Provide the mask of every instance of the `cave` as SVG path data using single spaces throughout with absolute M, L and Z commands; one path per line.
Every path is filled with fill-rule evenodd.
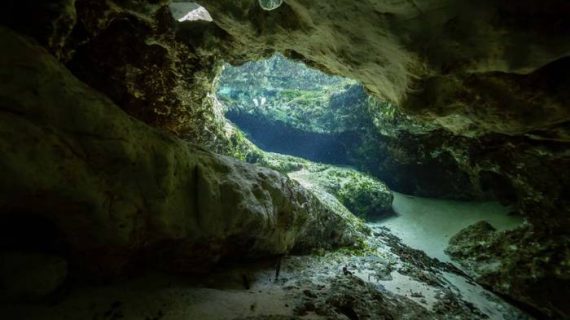
M 180 0 L 8 0 L 0 12 L 0 219 L 0 318 L 10 319 L 569 319 L 570 273 L 570 146 L 570 20 L 568 1 L 429 1 Z

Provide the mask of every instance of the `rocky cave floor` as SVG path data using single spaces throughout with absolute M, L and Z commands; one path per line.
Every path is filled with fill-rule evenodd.
M 99 286 L 68 288 L 50 303 L 41 305 L 12 305 L 3 307 L 7 319 L 85 319 L 100 320 L 139 319 L 152 320 L 183 319 L 431 319 L 532 319 L 528 315 L 476 284 L 465 274 L 451 263 L 444 263 L 404 244 L 386 228 L 377 223 L 369 225 L 372 230 L 364 250 L 343 249 L 333 252 L 316 252 L 311 255 L 283 257 L 250 264 L 220 266 L 207 276 L 185 277 L 166 275 L 153 272 L 116 284 Z M 279 274 L 276 279 L 277 268 L 280 263 Z

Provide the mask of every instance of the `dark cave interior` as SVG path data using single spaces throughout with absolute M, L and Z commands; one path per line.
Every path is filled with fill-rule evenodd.
M 570 6 L 566 0 L 480 1 L 470 3 L 445 0 L 409 1 L 202 0 L 198 3 L 180 0 L 67 0 L 25 1 L 5 0 L 0 11 L 0 170 L 0 317 L 8 319 L 517 319 L 568 319 L 570 310 L 564 299 L 570 295 L 570 174 L 570 40 Z

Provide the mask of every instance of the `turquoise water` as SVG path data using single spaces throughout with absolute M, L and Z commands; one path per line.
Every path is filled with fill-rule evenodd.
M 396 214 L 381 221 L 374 223 L 387 227 L 407 245 L 420 250 L 433 257 L 445 261 L 450 261 L 448 256 L 444 252 L 450 238 L 460 230 L 470 225 L 483 220 L 487 221 L 498 230 L 514 229 L 523 223 L 522 217 L 509 214 L 510 208 L 502 205 L 497 202 L 458 201 L 424 198 L 394 193 L 393 208 Z

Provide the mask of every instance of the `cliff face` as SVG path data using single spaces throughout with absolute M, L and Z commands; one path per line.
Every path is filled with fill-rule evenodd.
M 146 120 L 178 132 L 192 129 L 182 125 L 185 111 L 188 118 L 195 118 L 201 104 L 208 92 L 221 60 L 238 63 L 265 57 L 276 51 L 303 61 L 324 71 L 360 81 L 375 95 L 400 105 L 406 112 L 435 121 L 456 134 L 474 137 L 492 133 L 529 136 L 534 139 L 568 141 L 566 123 L 570 117 L 566 102 L 568 98 L 568 54 L 570 46 L 565 36 L 570 29 L 566 16 L 570 11 L 570 6 L 563 0 L 552 1 L 545 5 L 536 1 L 510 2 L 479 1 L 474 5 L 441 0 L 423 1 L 421 5 L 408 1 L 359 1 L 340 0 L 326 3 L 289 0 L 274 11 L 263 10 L 257 1 L 202 1 L 214 21 L 192 20 L 176 23 L 166 5 L 169 1 L 126 1 L 104 2 L 89 0 L 55 0 L 40 4 L 29 1 L 9 1 L 3 13 L 4 24 L 35 37 L 55 55 L 68 64 L 80 78 L 105 91 L 124 108 Z M 106 79 L 113 79 L 113 88 Z
M 434 166 L 445 177 L 447 163 L 460 168 L 471 185 L 507 191 L 505 195 L 530 222 L 530 226 L 518 234 L 520 254 L 504 254 L 505 259 L 520 263 L 505 263 L 500 274 L 502 281 L 521 284 L 497 290 L 540 309 L 528 279 L 518 277 L 517 264 L 549 271 L 554 261 L 562 261 L 563 271 L 549 274 L 547 284 L 568 276 L 568 247 L 570 167 L 569 141 L 570 33 L 568 1 L 480 1 L 468 3 L 446 0 L 413 1 L 289 0 L 273 11 L 263 10 L 255 0 L 202 0 L 214 21 L 192 20 L 177 23 L 164 0 L 89 0 L 9 1 L 2 5 L 1 24 L 33 38 L 53 55 L 8 30 L 2 32 L 2 54 L 1 143 L 3 151 L 0 214 L 26 213 L 48 217 L 67 233 L 74 252 L 85 252 L 86 266 L 97 260 L 106 273 L 127 264 L 131 256 L 147 255 L 145 249 L 166 242 L 173 244 L 165 255 L 196 265 L 233 251 L 235 242 L 244 254 L 253 242 L 253 254 L 282 253 L 296 246 L 309 247 L 319 239 L 333 237 L 336 244 L 348 244 L 351 232 L 328 234 L 321 231 L 335 229 L 343 220 L 323 220 L 324 228 L 309 222 L 324 217 L 318 203 L 280 175 L 217 156 L 137 122 L 118 110 L 116 106 L 147 124 L 218 152 L 225 152 L 230 144 L 219 108 L 212 99 L 214 83 L 224 61 L 236 64 L 265 57 L 278 52 L 324 71 L 360 81 L 371 94 L 399 105 L 403 113 L 443 128 L 426 136 L 405 132 L 378 144 L 386 157 L 377 166 L 416 168 L 419 174 Z M 315 203 L 315 209 L 306 214 L 302 202 Z M 551 239 L 559 239 L 557 251 L 548 250 Z M 211 217 L 200 214 L 202 206 L 215 213 Z M 545 248 L 524 254 L 529 245 Z M 227 217 L 229 208 L 238 208 L 236 215 Z M 426 161 L 432 154 L 441 160 Z M 544 264 L 530 263 L 539 257 Z M 211 221 L 224 220 L 223 227 Z M 558 295 L 555 289 L 543 294 Z

